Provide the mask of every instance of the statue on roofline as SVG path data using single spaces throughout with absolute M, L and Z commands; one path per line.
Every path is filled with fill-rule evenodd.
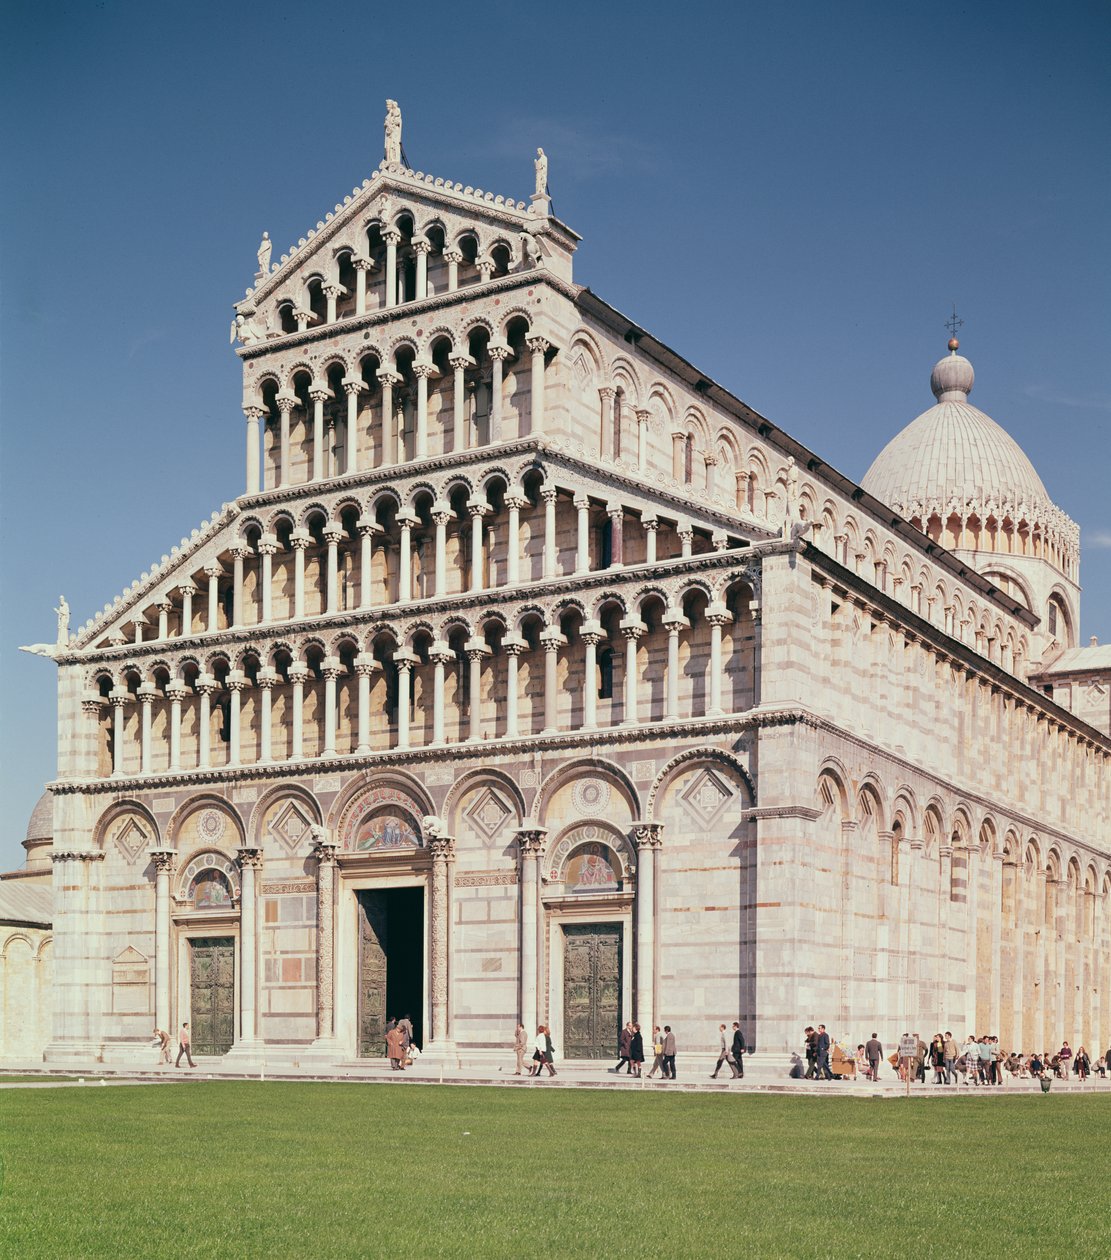
M 262 277 L 269 274 L 270 270 L 270 262 L 272 250 L 272 243 L 268 235 L 264 230 L 257 254 L 259 273 Z
M 402 160 L 401 146 L 402 118 L 401 112 L 396 101 L 388 99 L 386 103 L 387 107 L 387 113 L 384 126 L 385 148 L 385 161 L 389 164 L 400 164 Z
M 68 604 L 64 596 L 59 596 L 59 604 L 54 610 L 57 616 L 57 646 L 67 646 L 69 642 L 69 624 L 70 612 Z
M 536 177 L 534 197 L 542 197 L 547 196 L 548 172 L 548 160 L 543 148 L 537 147 L 537 156 L 534 163 Z

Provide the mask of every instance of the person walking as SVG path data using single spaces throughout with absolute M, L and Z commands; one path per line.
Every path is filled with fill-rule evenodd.
M 408 1066 L 412 1064 L 413 1027 L 410 1016 L 407 1012 L 398 1022 L 398 1028 L 402 1035 L 403 1061 L 403 1066 Z
M 883 1045 L 874 1031 L 865 1046 L 865 1053 L 869 1067 L 869 1076 L 872 1081 L 878 1080 L 879 1065 L 883 1058 Z
M 399 1024 L 395 1023 L 393 1027 L 389 1030 L 386 1037 L 387 1047 L 387 1053 L 392 1070 L 404 1070 L 405 1049 L 404 1044 L 404 1034 Z
M 949 1030 L 944 1033 L 944 1048 L 945 1078 L 946 1084 L 956 1083 L 956 1062 L 960 1054 L 953 1035 Z
M 807 1026 L 804 1031 L 805 1043 L 805 1055 L 807 1063 L 807 1069 L 805 1073 L 805 1079 L 814 1079 L 817 1069 L 817 1031 L 811 1026 Z
M 549 1071 L 549 1076 L 554 1076 L 557 1074 L 554 1068 L 554 1048 L 551 1036 L 550 1026 L 544 1025 L 545 1056 L 545 1064 Z
M 179 1050 L 175 1064 L 175 1068 L 179 1066 L 183 1055 L 187 1058 L 188 1063 L 191 1068 L 195 1068 L 195 1064 L 191 1055 L 191 1038 L 188 1022 L 184 1022 L 179 1033 Z
M 537 1029 L 534 1045 L 533 1059 L 535 1066 L 532 1074 L 534 1078 L 539 1078 L 542 1074 L 544 1067 L 547 1066 L 550 1074 L 555 1075 L 554 1070 L 547 1056 L 547 1039 L 545 1033 L 545 1026 L 541 1024 Z
M 171 1038 L 166 1030 L 155 1027 L 153 1031 L 153 1044 L 159 1048 L 158 1065 L 169 1065 L 171 1061 Z
M 719 1056 L 714 1070 L 711 1074 L 711 1079 L 717 1078 L 723 1063 L 728 1063 L 731 1070 L 731 1077 L 737 1077 L 737 1071 L 732 1062 L 731 1041 L 727 1034 L 727 1027 L 724 1023 L 719 1026 Z
M 615 1067 L 609 1070 L 614 1073 L 620 1073 L 622 1064 L 626 1065 L 626 1075 L 631 1071 L 629 1051 L 633 1033 L 633 1024 L 629 1020 L 619 1034 L 619 1059 Z
M 743 1056 L 747 1051 L 746 1042 L 739 1023 L 735 1020 L 732 1026 L 733 1030 L 732 1044 L 731 1048 L 733 1057 L 734 1077 L 739 1078 L 744 1078 Z
M 1058 1055 L 1060 1062 L 1060 1070 L 1061 1078 L 1065 1081 L 1069 1080 L 1072 1061 L 1073 1057 L 1073 1053 L 1067 1040 L 1064 1040 Z
M 1083 1045 L 1081 1045 L 1076 1052 L 1073 1058 L 1073 1067 L 1080 1083 L 1084 1084 L 1091 1070 L 1091 1064 L 1090 1059 Z
M 677 1050 L 676 1038 L 669 1025 L 665 1025 L 663 1031 L 662 1053 L 663 1057 L 663 1073 L 664 1079 L 676 1080 L 676 1066 L 675 1062 Z
M 654 1026 L 652 1040 L 653 1044 L 654 1062 L 652 1067 L 648 1074 L 648 1078 L 654 1078 L 658 1071 L 662 1073 L 663 1065 L 663 1053 L 662 1034 L 659 1026 Z
M 519 1022 L 516 1026 L 514 1037 L 514 1049 L 516 1060 L 515 1075 L 521 1075 L 524 1071 L 524 1059 L 528 1044 L 527 1032 L 523 1024 Z
M 832 1073 L 829 1059 L 831 1040 L 824 1024 L 819 1024 L 817 1032 L 816 1044 L 817 1064 L 817 1075 L 818 1079 L 832 1080 Z
M 629 1052 L 632 1074 L 637 1078 L 641 1077 L 644 1058 L 644 1043 L 639 1023 L 634 1023 Z
M 929 1049 L 929 1061 L 934 1073 L 934 1085 L 946 1084 L 945 1073 L 945 1062 L 944 1039 L 940 1032 L 932 1039 Z

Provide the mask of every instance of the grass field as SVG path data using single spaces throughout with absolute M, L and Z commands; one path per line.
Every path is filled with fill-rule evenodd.
M 1061 1257 L 1106 1260 L 1111 1253 L 1111 1198 L 1105 1166 L 1111 1095 L 912 1101 L 565 1090 L 200 1082 L 160 1087 L 0 1091 L 0 1145 L 4 1177 L 0 1202 L 0 1256 L 29 1260 L 86 1257 L 417 1257 L 699 1257 L 703 1260 L 761 1256 Z

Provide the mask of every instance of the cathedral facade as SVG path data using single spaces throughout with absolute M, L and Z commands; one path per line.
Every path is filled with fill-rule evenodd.
M 383 1054 L 386 1017 L 410 1014 L 425 1052 L 455 1062 L 503 1052 L 516 1022 L 549 1024 L 562 1058 L 607 1058 L 626 1019 L 685 1028 L 691 1041 L 737 1017 L 759 1050 L 793 1046 L 801 1023 L 821 1018 L 836 1032 L 893 1038 L 907 1026 L 993 1032 L 1018 1049 L 1062 1038 L 1103 1046 L 1111 1034 L 1111 757 L 1102 648 L 1079 648 L 1079 535 L 1012 440 L 968 401 L 973 369 L 954 344 L 932 373 L 936 405 L 901 433 L 858 486 L 573 279 L 576 234 L 551 213 L 542 152 L 531 199 L 519 202 L 408 169 L 400 159 L 400 113 L 382 165 L 275 263 L 264 238 L 255 283 L 235 309 L 246 441 L 246 487 L 76 634 L 59 634 L 59 761 L 48 838 L 35 832 L 37 874 L 54 888 L 51 1059 L 132 1060 L 157 1027 L 191 1023 L 195 1051 L 245 1063 L 334 1063 Z

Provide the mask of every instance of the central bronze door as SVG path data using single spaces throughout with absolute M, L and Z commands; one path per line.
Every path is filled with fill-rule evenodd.
M 621 958 L 622 928 L 620 924 L 590 924 L 564 926 L 564 1055 L 569 1058 L 603 1059 L 616 1056 L 621 1020 Z
M 384 1057 L 387 1019 L 408 1016 L 413 1025 L 415 1043 L 423 1048 L 423 889 L 415 887 L 379 890 L 365 890 L 357 892 L 359 934 L 358 945 L 358 1054 L 367 1057 Z
M 197 1055 L 224 1055 L 230 1050 L 234 1039 L 234 943 L 233 938 L 199 938 L 190 941 L 191 1020 L 192 1048 Z

